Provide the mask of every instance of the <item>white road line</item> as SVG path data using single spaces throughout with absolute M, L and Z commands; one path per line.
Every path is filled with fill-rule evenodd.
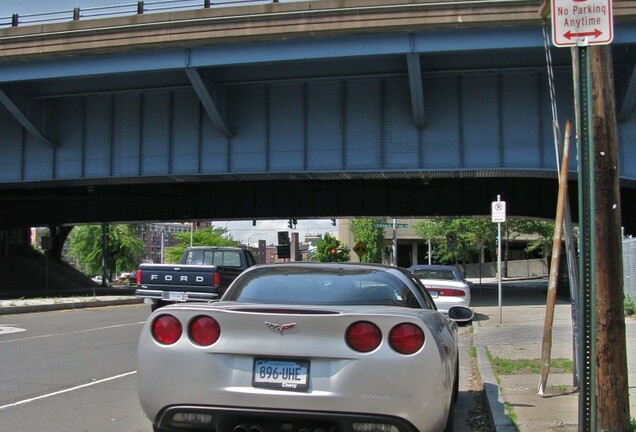
M 110 377 L 95 381 L 59 391 L 38 396 L 33 398 L 23 400 L 6 405 L 0 406 L 0 411 L 5 409 L 14 407 L 30 403 L 39 400 L 51 397 L 70 392 L 99 384 L 135 374 L 137 373 L 137 370 Z
M 142 321 L 140 322 L 129 323 L 123 324 L 118 324 L 109 326 L 94 328 L 78 330 L 75 331 L 58 333 L 35 336 L 20 338 L 5 340 L 0 341 L 0 343 L 14 342 L 44 338 L 56 336 L 62 336 L 66 335 L 79 334 L 87 332 L 117 328 L 143 324 L 146 322 Z

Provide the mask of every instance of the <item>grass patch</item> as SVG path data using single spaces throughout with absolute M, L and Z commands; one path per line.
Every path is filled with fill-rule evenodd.
M 468 353 L 470 357 L 476 358 L 477 356 L 477 349 L 474 345 L 470 347 Z
M 531 373 L 536 374 L 540 373 L 541 365 L 541 359 L 532 359 L 510 360 L 497 357 L 490 357 L 491 363 L 495 369 L 495 374 L 507 375 Z M 573 372 L 573 363 L 571 359 L 559 358 L 557 359 L 552 359 L 550 365 L 550 369 L 552 373 L 567 372 Z
M 504 405 L 504 412 L 506 415 L 511 421 L 517 430 L 518 431 L 519 430 L 518 423 L 518 418 L 512 407 L 509 403 L 505 402 Z

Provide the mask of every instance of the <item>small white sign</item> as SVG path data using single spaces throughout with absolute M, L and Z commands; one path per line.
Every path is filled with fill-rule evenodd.
M 506 205 L 505 201 L 494 201 L 491 208 L 492 210 L 492 219 L 491 219 L 493 223 L 501 223 L 506 221 Z
M 613 23 L 612 4 L 611 0 L 552 0 L 552 37 L 554 45 L 558 47 L 595 45 L 610 44 L 614 38 L 613 30 Z

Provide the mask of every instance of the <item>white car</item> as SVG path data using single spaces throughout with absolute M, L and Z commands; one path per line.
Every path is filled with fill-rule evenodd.
M 451 306 L 458 306 L 471 307 L 471 283 L 465 280 L 459 268 L 455 266 L 445 265 L 415 265 L 408 268 L 411 272 L 426 288 L 433 298 L 439 310 L 446 313 Z
M 436 432 L 452 430 L 453 409 L 458 393 L 459 372 L 456 321 L 472 320 L 472 310 L 459 307 L 451 308 L 447 316 L 437 311 L 429 293 L 404 269 L 380 265 L 306 262 L 256 266 L 246 270 L 233 283 L 218 303 L 185 303 L 166 306 L 152 313 L 142 330 L 138 348 L 138 389 L 141 405 L 156 432 L 203 430 L 221 432 Z

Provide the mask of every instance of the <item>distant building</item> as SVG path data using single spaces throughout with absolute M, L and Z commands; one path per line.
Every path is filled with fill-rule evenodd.
M 144 223 L 140 225 L 140 232 L 141 238 L 144 244 L 144 260 L 148 262 L 161 263 L 164 261 L 164 253 L 165 249 L 177 245 L 177 240 L 172 234 L 179 232 L 190 232 L 193 227 L 190 223 Z M 196 224 L 193 229 L 198 229 Z M 201 223 L 198 224 L 200 228 Z

